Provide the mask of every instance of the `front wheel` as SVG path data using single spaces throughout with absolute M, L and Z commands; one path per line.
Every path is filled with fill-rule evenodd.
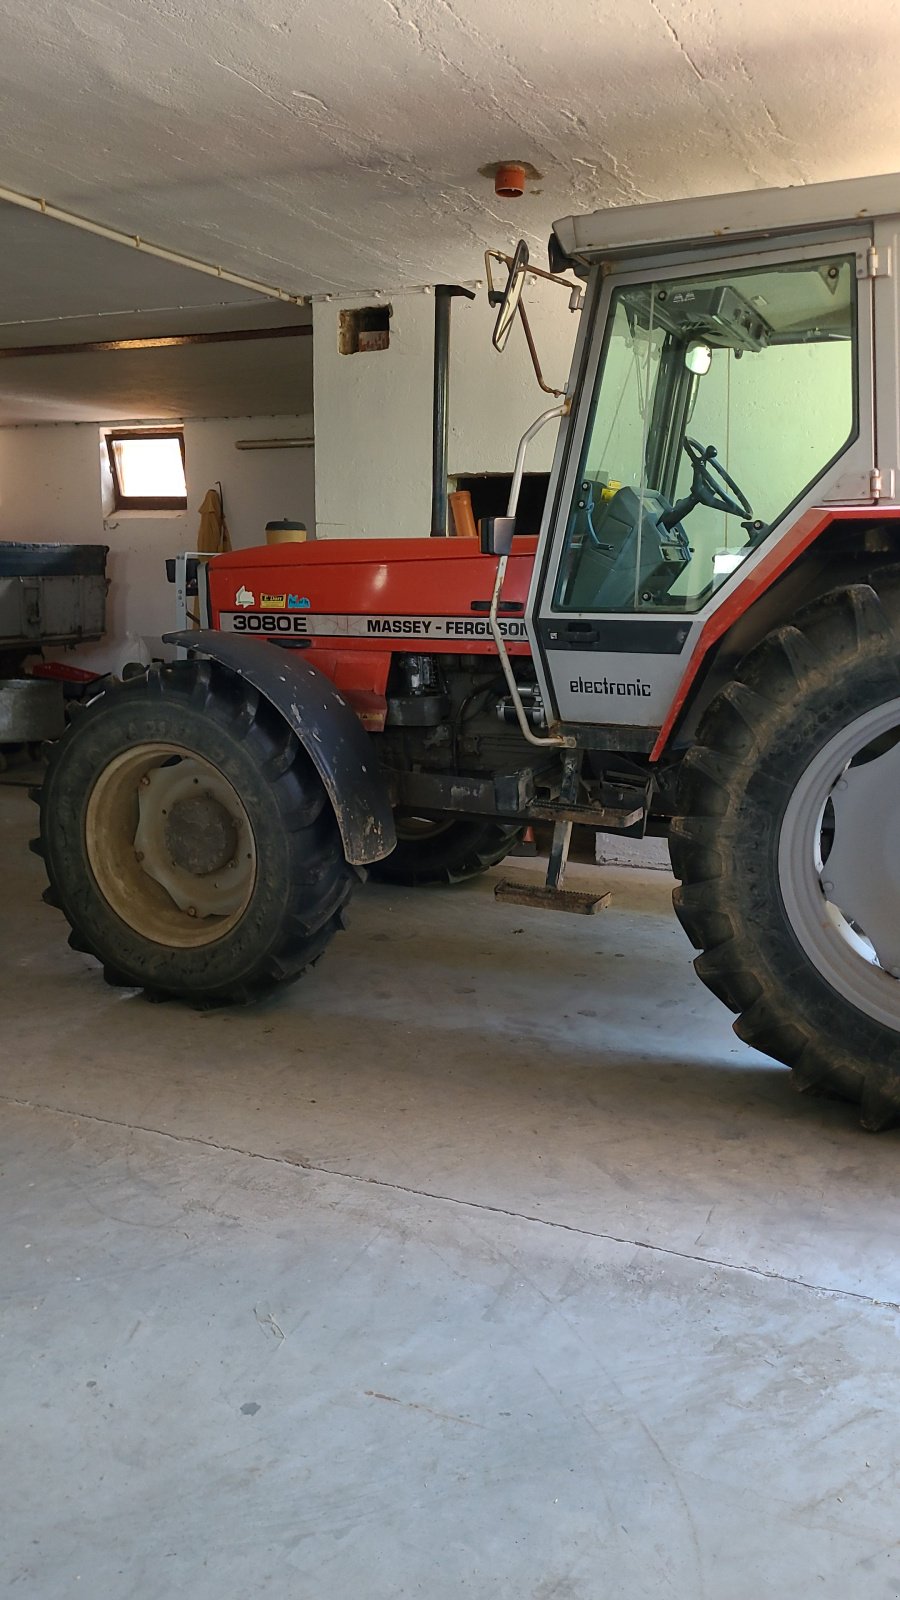
M 900 639 L 900 570 L 880 574 L 877 592 L 867 584 L 833 592 L 771 635 L 744 660 L 734 680 L 712 701 L 682 768 L 680 814 L 670 826 L 672 866 L 683 885 L 675 893 L 676 912 L 700 954 L 695 963 L 699 976 L 738 1016 L 734 1029 L 743 1040 L 792 1067 L 799 1087 L 832 1091 L 860 1103 L 863 1126 L 876 1130 L 900 1118 Z
M 355 878 L 343 855 L 337 823 L 318 776 L 299 741 L 271 706 L 240 678 L 209 662 L 176 663 L 111 688 L 91 704 L 53 750 L 42 792 L 39 848 L 51 883 L 45 898 L 62 909 L 72 927 L 71 945 L 98 958 L 109 981 L 143 988 L 156 997 L 181 997 L 203 1005 L 255 999 L 280 982 L 295 978 L 319 956 L 338 927 Z

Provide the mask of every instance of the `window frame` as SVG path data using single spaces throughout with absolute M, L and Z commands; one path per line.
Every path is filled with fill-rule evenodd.
M 851 411 L 850 429 L 843 441 L 775 517 L 755 546 L 748 543 L 746 557 L 717 584 L 714 579 L 694 594 L 686 593 L 681 604 L 670 594 L 667 602 L 648 607 L 638 604 L 592 608 L 591 613 L 625 617 L 656 616 L 695 616 L 704 611 L 726 581 L 743 567 L 755 552 L 766 547 L 780 526 L 861 437 L 859 364 L 858 357 L 861 328 L 859 275 L 852 272 L 855 251 L 848 241 L 842 247 L 824 251 L 823 262 L 839 253 L 851 266 L 851 330 L 849 338 L 852 354 L 850 377 Z M 697 263 L 682 272 L 667 270 L 638 281 L 635 276 L 612 286 L 606 308 L 601 357 L 597 365 L 590 394 L 586 398 L 586 419 L 579 448 L 577 481 L 583 477 L 597 419 L 599 403 L 613 339 L 618 308 L 628 294 L 640 289 L 655 290 L 659 284 L 699 282 L 727 277 L 733 279 L 758 274 L 761 270 L 784 271 L 801 264 L 811 269 L 819 263 L 819 252 L 797 251 L 797 257 L 768 263 L 758 258 L 750 265 L 738 264 L 709 272 L 705 264 Z M 567 532 L 561 546 L 553 592 L 552 612 L 561 616 L 584 615 L 582 607 L 567 605 L 558 597 L 573 510 L 579 490 L 574 484 L 566 520 Z M 662 377 L 661 370 L 656 376 L 647 429 L 652 428 Z M 674 481 L 670 492 L 667 484 L 661 492 L 674 503 L 678 493 Z M 671 464 L 679 471 L 680 452 Z M 665 344 L 658 353 L 661 360 Z M 649 435 L 645 429 L 644 446 Z
M 117 428 L 106 430 L 104 434 L 113 490 L 113 510 L 118 511 L 185 511 L 187 506 L 186 463 L 184 432 L 182 427 L 150 428 Z M 181 496 L 129 496 L 124 493 L 121 485 L 114 447 L 116 443 L 151 439 L 177 439 L 181 453 L 182 465 L 185 472 L 185 494 Z

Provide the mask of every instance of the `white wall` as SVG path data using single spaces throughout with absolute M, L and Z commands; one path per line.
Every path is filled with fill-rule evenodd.
M 431 479 L 431 432 L 434 299 L 428 294 L 405 294 L 394 297 L 389 350 L 345 356 L 338 353 L 338 318 L 340 309 L 374 303 L 364 297 L 318 303 L 314 308 L 314 387 L 316 418 L 316 512 L 319 537 L 427 535 L 430 527 Z M 532 419 L 551 403 L 536 383 L 521 328 L 515 327 L 502 357 L 489 342 L 495 316 L 481 289 L 476 300 L 454 299 L 451 320 L 449 473 L 511 472 L 519 438 Z M 527 305 L 547 381 L 562 389 L 566 381 L 578 323 L 562 290 L 544 285 L 527 293 Z M 551 425 L 533 444 L 527 463 L 529 470 L 548 470 L 557 430 Z
M 314 453 L 311 448 L 237 452 L 235 439 L 295 436 L 312 437 L 311 416 L 187 420 L 184 424 L 188 510 L 181 514 L 112 513 L 104 521 L 101 491 L 101 431 L 96 424 L 66 424 L 0 429 L 0 539 L 106 543 L 110 548 L 108 571 L 111 582 L 107 605 L 108 634 L 102 644 L 84 646 L 66 658 L 97 670 L 119 666 L 133 651 L 134 638 L 143 639 L 152 655 L 160 652 L 160 635 L 174 626 L 174 590 L 166 581 L 164 559 L 196 544 L 199 506 L 207 490 L 221 480 L 228 524 L 235 547 L 265 543 L 265 522 L 287 516 L 304 522 L 314 531 Z

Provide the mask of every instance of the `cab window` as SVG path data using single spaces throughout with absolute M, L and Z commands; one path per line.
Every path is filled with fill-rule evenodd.
M 845 255 L 769 268 L 618 288 L 611 298 L 604 343 L 554 595 L 554 609 L 573 611 L 696 611 L 752 552 L 856 436 L 855 350 L 856 306 L 855 258 Z

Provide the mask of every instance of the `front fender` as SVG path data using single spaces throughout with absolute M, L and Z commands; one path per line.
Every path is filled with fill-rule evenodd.
M 371 743 L 358 718 L 328 678 L 295 651 L 249 637 L 233 637 L 213 630 L 193 630 L 164 635 L 164 642 L 204 654 L 246 680 L 282 715 L 302 744 L 317 769 L 334 810 L 348 863 L 359 866 L 388 857 L 397 842 L 387 785 L 380 770 Z

